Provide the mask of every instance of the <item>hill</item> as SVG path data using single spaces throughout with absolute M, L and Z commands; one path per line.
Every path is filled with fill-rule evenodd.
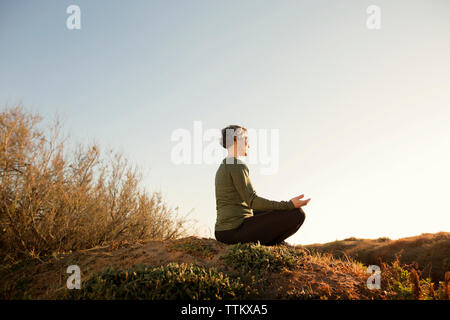
M 444 283 L 432 286 L 429 280 L 418 279 L 416 271 L 404 269 L 397 262 L 383 265 L 380 291 L 367 289 L 366 281 L 369 276 L 366 265 L 349 258 L 337 258 L 327 253 L 318 253 L 300 246 L 281 245 L 269 247 L 252 244 L 227 245 L 208 238 L 189 237 L 176 240 L 126 242 L 69 253 L 56 253 L 40 260 L 30 259 L 0 268 L 0 298 L 5 299 L 385 299 L 444 298 Z M 69 265 L 79 265 L 81 272 L 81 290 L 67 290 L 66 282 L 69 276 L 66 272 Z
M 424 276 L 429 277 L 434 281 L 443 281 L 445 272 L 450 270 L 450 233 L 446 232 L 440 232 L 435 234 L 426 233 L 416 236 L 403 238 L 396 240 L 392 240 L 388 238 L 370 239 L 365 239 L 349 238 L 323 244 L 314 244 L 303 246 L 315 252 L 329 253 L 338 258 L 349 256 L 367 265 L 379 265 L 380 261 L 387 262 L 394 262 L 397 258 L 401 264 L 416 264 L 416 269 L 421 269 Z

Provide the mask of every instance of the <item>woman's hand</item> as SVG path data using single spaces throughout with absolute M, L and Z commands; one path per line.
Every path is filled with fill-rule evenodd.
M 301 200 L 304 196 L 304 194 L 301 195 L 293 198 L 289 201 L 292 201 L 295 207 L 295 208 L 299 208 L 308 204 L 311 199 L 309 198 L 305 200 Z

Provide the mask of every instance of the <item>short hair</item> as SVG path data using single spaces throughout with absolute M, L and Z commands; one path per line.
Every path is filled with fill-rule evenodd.
M 243 139 L 247 134 L 247 129 L 241 126 L 237 125 L 230 125 L 225 128 L 222 129 L 222 137 L 221 144 L 224 148 L 228 148 L 233 145 L 235 140 L 239 139 Z

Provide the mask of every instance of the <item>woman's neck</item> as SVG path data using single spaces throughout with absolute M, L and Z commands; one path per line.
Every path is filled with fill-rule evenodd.
M 227 153 L 229 154 L 225 157 L 228 158 L 239 158 L 242 156 L 231 153 Z

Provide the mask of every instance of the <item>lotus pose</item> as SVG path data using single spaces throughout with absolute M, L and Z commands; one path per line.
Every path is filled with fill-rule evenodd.
M 251 242 L 259 242 L 264 245 L 273 245 L 284 243 L 284 240 L 294 234 L 298 230 L 305 220 L 305 213 L 301 207 L 307 205 L 310 199 L 302 200 L 304 195 L 297 196 L 288 201 L 273 201 L 258 196 L 253 188 L 249 176 L 249 170 L 246 164 L 239 158 L 248 155 L 249 146 L 248 141 L 247 129 L 236 125 L 230 125 L 222 130 L 222 146 L 227 149 L 228 155 L 223 160 L 216 173 L 215 180 L 215 189 L 217 217 L 215 227 L 215 236 L 217 240 L 229 244 Z

